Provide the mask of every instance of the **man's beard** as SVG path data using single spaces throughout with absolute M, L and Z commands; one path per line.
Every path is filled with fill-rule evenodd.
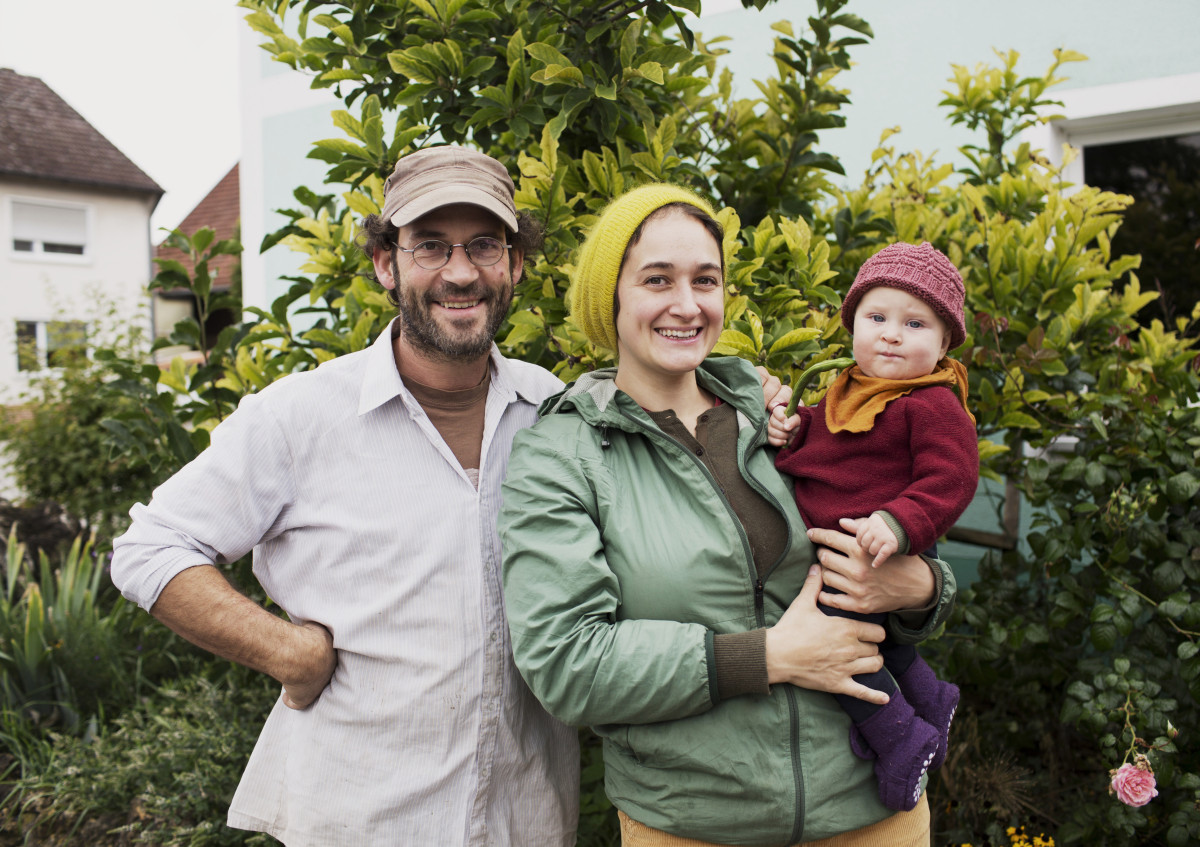
M 397 282 L 398 311 L 405 340 L 418 351 L 431 358 L 450 359 L 476 359 L 486 355 L 490 350 L 495 335 L 508 313 L 513 295 L 513 286 L 510 279 L 507 285 L 499 289 L 477 282 L 469 287 L 444 286 L 437 290 L 420 293 L 406 286 L 401 286 L 398 268 L 393 265 L 393 277 Z M 460 331 L 439 324 L 432 315 L 433 305 L 444 297 L 458 299 L 480 299 L 487 310 L 487 318 L 483 327 L 474 332 Z

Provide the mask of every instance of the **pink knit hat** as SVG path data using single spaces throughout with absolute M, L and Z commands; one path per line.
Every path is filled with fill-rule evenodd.
M 852 335 L 855 310 L 859 301 L 869 289 L 882 285 L 903 290 L 923 300 L 946 322 L 951 334 L 949 349 L 955 349 L 965 341 L 964 305 L 965 287 L 959 272 L 946 256 L 926 241 L 918 246 L 905 243 L 894 243 L 875 254 L 863 264 L 843 302 L 842 311 L 842 324 Z

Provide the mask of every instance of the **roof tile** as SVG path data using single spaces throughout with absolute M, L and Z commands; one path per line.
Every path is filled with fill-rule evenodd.
M 200 229 L 206 226 L 214 230 L 216 240 L 228 239 L 237 235 L 240 216 L 239 165 L 235 165 L 184 219 L 176 228 L 190 236 Z M 219 289 L 228 287 L 239 256 L 221 255 L 209 262 L 209 273 L 215 273 L 215 287 Z M 156 247 L 155 258 L 176 260 L 188 265 L 188 259 L 182 251 L 164 242 Z
M 135 191 L 161 196 L 164 190 L 40 79 L 19 74 L 9 68 L 0 68 L 0 174 Z

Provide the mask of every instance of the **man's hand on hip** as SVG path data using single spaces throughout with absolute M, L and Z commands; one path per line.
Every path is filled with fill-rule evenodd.
M 337 658 L 332 636 L 326 628 L 317 623 L 309 622 L 295 627 L 296 647 L 296 664 L 297 672 L 295 678 L 283 680 L 283 702 L 289 708 L 301 710 L 315 702 L 330 681 L 337 665 Z

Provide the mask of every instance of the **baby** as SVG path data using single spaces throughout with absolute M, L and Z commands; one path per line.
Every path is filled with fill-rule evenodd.
M 859 545 L 880 567 L 891 554 L 928 551 L 955 522 L 975 495 L 978 478 L 978 448 L 974 419 L 966 408 L 967 380 L 966 367 L 945 355 L 965 341 L 963 281 L 952 262 L 928 242 L 918 246 L 898 242 L 883 249 L 862 266 L 842 306 L 842 323 L 852 335 L 855 365 L 840 374 L 817 407 L 802 408 L 783 425 L 792 431 L 789 444 L 777 455 L 776 467 L 795 478 L 795 500 L 807 526 L 855 531 Z M 885 669 L 854 679 L 891 697 L 884 707 L 841 694 L 837 698 L 852 720 L 851 745 L 862 758 L 874 758 L 881 799 L 890 809 L 908 810 L 917 804 L 927 771 L 940 766 L 946 754 L 949 728 L 960 695 L 956 686 L 940 681 L 911 644 L 900 644 L 892 632 L 880 647 Z M 886 615 L 862 616 L 822 606 L 824 612 L 886 624 Z

